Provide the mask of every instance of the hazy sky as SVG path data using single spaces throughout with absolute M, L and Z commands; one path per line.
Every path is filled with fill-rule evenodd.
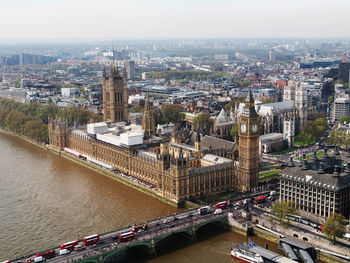
M 183 38 L 235 38 L 304 37 L 308 38 L 315 37 L 350 37 L 350 0 L 188 0 L 55 0 L 0 0 L 0 39 L 98 39 L 103 40 L 118 39 Z

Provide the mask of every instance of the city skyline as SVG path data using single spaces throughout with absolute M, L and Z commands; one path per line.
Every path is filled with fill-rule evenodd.
M 29 3 L 23 0 L 10 1 L 2 0 L 2 7 L 0 11 L 0 20 L 4 27 L 0 36 L 0 41 L 9 40 L 80 40 L 141 39 L 198 38 L 345 38 L 350 36 L 347 32 L 350 23 L 344 19 L 350 10 L 350 4 L 344 0 L 334 1 L 327 0 L 287 1 L 268 0 L 262 1 L 253 0 L 247 1 L 237 0 L 231 1 L 225 0 L 217 1 L 209 0 L 199 1 L 195 0 L 189 1 L 180 0 L 175 2 L 154 0 L 146 1 L 133 0 L 129 1 L 94 0 L 52 1 L 34 0 Z

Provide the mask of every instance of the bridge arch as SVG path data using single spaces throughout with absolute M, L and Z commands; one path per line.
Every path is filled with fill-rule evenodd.
M 180 236 L 184 234 L 187 236 L 193 237 L 191 236 L 193 235 L 192 228 L 185 228 L 187 229 L 182 229 L 171 232 L 163 233 L 165 234 L 157 236 L 154 238 L 154 242 L 156 246 L 159 242 L 160 242 L 172 236 Z
M 226 229 L 227 228 L 228 230 L 229 226 L 229 223 L 227 217 L 222 217 L 218 218 L 214 218 L 214 219 L 201 222 L 195 225 L 194 229 L 197 234 L 197 231 L 204 227 L 205 227 L 212 224 L 212 225 L 216 225 L 222 227 Z
M 136 241 L 135 243 L 131 243 L 126 246 L 118 247 L 110 251 L 106 252 L 103 253 L 104 257 L 104 261 L 105 261 L 111 258 L 117 254 L 119 252 L 123 250 L 127 250 L 128 249 L 140 247 L 141 248 L 150 249 L 150 250 L 152 249 L 152 245 L 150 242 L 144 241 L 138 242 Z

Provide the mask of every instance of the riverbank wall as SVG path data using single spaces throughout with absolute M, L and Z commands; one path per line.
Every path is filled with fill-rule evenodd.
M 331 244 L 331 242 L 313 238 L 310 234 L 303 233 L 304 235 L 298 239 L 304 237 L 308 238 L 308 243 L 315 247 L 318 252 L 317 255 L 317 259 L 324 262 L 333 263 L 344 263 L 348 262 L 348 261 L 319 250 L 322 249 L 346 256 L 349 256 L 350 252 L 348 248 L 342 247 L 337 245 Z M 271 223 L 267 220 L 261 220 L 261 218 L 256 217 L 252 217 L 253 223 L 257 220 L 267 228 L 282 234 L 287 237 L 296 238 L 292 236 L 294 235 L 293 229 L 286 228 L 276 224 Z M 257 227 L 258 226 L 252 226 L 253 230 L 253 235 L 270 241 L 274 243 L 279 244 L 280 240 L 280 236 L 273 233 Z M 251 229 L 243 226 L 240 222 L 228 215 L 228 220 L 231 227 L 231 231 L 247 236 L 251 236 Z
M 24 140 L 27 142 L 37 146 L 48 152 L 59 156 L 66 159 L 74 162 L 85 167 L 101 174 L 126 185 L 136 190 L 140 191 L 161 201 L 175 207 L 180 208 L 177 203 L 173 202 L 170 200 L 165 198 L 158 193 L 154 190 L 148 188 L 142 185 L 127 179 L 117 173 L 112 172 L 102 168 L 96 165 L 83 160 L 76 157 L 65 152 L 56 150 L 49 145 L 43 144 L 36 141 L 26 136 L 12 132 L 3 128 L 0 128 L 0 132 L 15 136 Z M 188 201 L 184 203 L 184 208 L 193 208 L 198 206 L 194 203 Z

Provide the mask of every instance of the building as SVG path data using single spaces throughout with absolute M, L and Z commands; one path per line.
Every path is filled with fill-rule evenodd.
M 324 221 L 332 213 L 341 213 L 348 219 L 350 211 L 350 164 L 349 156 L 339 156 L 341 155 L 329 156 L 326 151 L 321 160 L 314 155 L 312 162 L 307 162 L 304 155 L 303 166 L 296 166 L 291 158 L 287 168 L 284 169 L 280 178 L 280 201 L 293 201 L 296 207 L 304 214 L 318 217 Z
M 43 65 L 52 62 L 56 62 L 58 58 L 54 57 L 39 55 L 30 54 L 22 53 L 20 57 L 20 64 L 23 65 L 38 64 Z
M 349 77 L 350 71 L 349 73 L 350 66 L 350 62 L 343 62 L 339 63 L 339 65 L 338 78 L 344 82 L 344 83 L 348 83 L 349 81 Z
M 339 119 L 341 117 L 346 115 L 350 115 L 350 98 L 337 98 L 334 102 L 333 117 L 333 121 L 335 121 Z
M 133 61 L 127 61 L 125 64 L 127 75 L 127 79 L 130 80 L 135 80 L 135 62 Z
M 80 89 L 78 88 L 61 88 L 61 95 L 64 97 L 69 97 L 73 96 L 81 94 L 80 93 Z
M 153 112 L 151 110 L 150 105 L 149 94 L 147 94 L 146 97 L 145 105 L 143 114 L 142 123 L 142 129 L 144 132 L 145 139 L 150 139 L 154 134 L 155 136 L 155 120 Z
M 255 109 L 254 100 L 250 89 L 245 102 L 244 112 L 240 115 L 239 124 L 239 163 L 237 179 L 237 188 L 241 191 L 247 191 L 253 188 L 258 186 L 258 182 L 259 154 L 259 146 L 260 124 L 259 116 Z
M 119 74 L 118 67 L 112 66 L 107 77 L 106 72 L 104 66 L 102 72 L 102 85 L 104 121 L 110 120 L 112 123 L 126 121 L 128 120 L 128 107 L 127 109 L 128 101 L 128 96 L 127 85 L 126 72 L 124 67 L 124 75 L 123 77 Z
M 230 131 L 235 123 L 234 120 L 229 117 L 226 113 L 224 109 L 222 109 L 219 114 L 215 119 L 215 121 L 212 129 L 210 133 L 212 135 L 219 138 L 228 140 L 232 140 Z M 232 108 L 231 111 L 232 113 Z
M 276 51 L 273 49 L 269 51 L 269 61 L 272 62 L 276 60 Z
M 104 108 L 105 122 L 88 124 L 86 128 L 68 127 L 65 121 L 49 120 L 48 126 L 49 132 L 50 146 L 58 151 L 64 151 L 68 154 L 72 153 L 104 168 L 125 174 L 152 186 L 156 194 L 179 205 L 183 204 L 187 200 L 195 199 L 228 191 L 236 190 L 245 192 L 250 190 L 258 185 L 259 147 L 259 117 L 254 108 L 254 101 L 250 91 L 246 101 L 245 109 L 240 118 L 240 143 L 238 151 L 236 143 L 207 135 L 203 136 L 198 132 L 191 132 L 187 130 L 179 130 L 177 125 L 172 125 L 170 138 L 165 136 L 167 127 L 159 127 L 157 136 L 155 136 L 155 126 L 148 95 L 146 99 L 144 112 L 141 126 L 124 122 L 121 118 L 124 111 L 124 98 L 127 102 L 127 96 L 120 95 L 124 90 L 125 79 L 120 76 L 116 68 L 112 67 L 108 77 L 103 69 Z M 239 151 L 239 166 L 237 167 L 238 153 Z
M 308 115 L 314 113 L 316 107 L 313 106 L 308 104 L 309 103 L 308 94 L 308 84 L 305 82 L 290 80 L 284 90 L 284 101 L 294 101 L 296 109 L 297 109 L 297 114 L 295 119 L 296 131 L 301 131 L 302 128 L 305 122 L 307 121 Z
M 283 134 L 279 133 L 268 133 L 270 134 L 261 135 L 260 138 L 259 152 L 262 153 L 268 153 L 276 151 L 280 151 L 284 149 L 285 145 L 285 141 L 286 142 L 283 136 Z

